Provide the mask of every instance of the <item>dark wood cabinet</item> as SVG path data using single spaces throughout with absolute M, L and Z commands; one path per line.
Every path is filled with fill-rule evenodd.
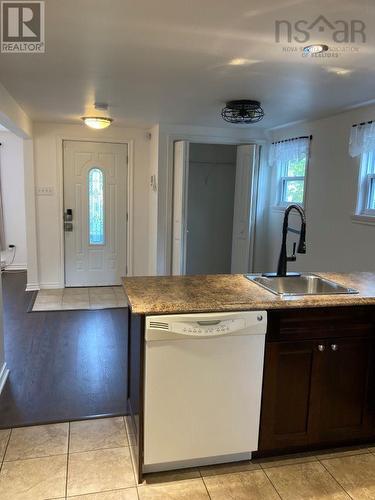
M 298 341 L 296 342 L 273 342 L 266 345 L 261 424 L 260 449 L 264 450 L 288 448 L 292 446 L 305 446 L 311 442 L 314 431 L 312 409 L 317 396 L 316 391 L 317 384 L 315 380 L 318 372 L 319 357 L 317 356 L 316 341 Z
M 319 422 L 319 438 L 323 441 L 339 441 L 351 438 L 361 438 L 371 433 L 371 420 L 367 405 L 371 338 L 338 338 L 327 342 L 324 360 L 321 370 Z
M 343 322 L 340 311 L 336 311 L 337 322 L 332 310 L 329 311 L 329 322 L 325 327 L 325 310 L 297 311 L 270 315 L 270 329 L 266 346 L 259 448 L 260 453 L 279 452 L 352 442 L 373 438 L 375 435 L 374 402 L 374 341 L 372 316 L 357 312 L 349 316 L 347 322 Z

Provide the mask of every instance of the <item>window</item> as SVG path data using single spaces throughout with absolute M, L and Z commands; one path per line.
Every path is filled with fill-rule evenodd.
M 98 168 L 94 168 L 89 171 L 88 182 L 89 204 L 89 212 L 88 216 L 89 220 L 89 245 L 103 245 L 105 242 L 104 217 L 104 176 L 102 171 Z
M 279 207 L 285 207 L 292 203 L 303 206 L 305 201 L 305 187 L 309 155 L 310 137 L 302 137 L 283 141 L 272 144 L 270 150 L 270 165 L 276 165 L 277 171 L 277 184 L 276 205 Z
M 375 216 L 375 150 L 361 154 L 361 159 L 359 181 L 358 197 L 357 204 L 357 215 Z
M 293 203 L 303 205 L 304 203 L 305 180 L 307 160 L 306 156 L 297 161 L 289 160 L 280 165 L 279 198 L 279 205 L 287 205 Z

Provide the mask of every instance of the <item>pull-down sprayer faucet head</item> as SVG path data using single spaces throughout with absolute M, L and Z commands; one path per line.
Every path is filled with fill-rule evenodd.
M 305 254 L 306 252 L 306 222 L 303 220 L 301 224 L 300 235 L 300 237 L 297 252 L 301 254 Z

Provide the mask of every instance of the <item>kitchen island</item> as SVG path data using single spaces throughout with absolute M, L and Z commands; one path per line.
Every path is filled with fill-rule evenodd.
M 357 289 L 359 293 L 352 295 L 296 296 L 283 298 L 269 292 L 240 275 L 125 278 L 122 282 L 129 301 L 129 383 L 128 392 L 130 433 L 135 436 L 134 457 L 138 472 L 138 481 L 142 479 L 143 468 L 145 345 L 145 320 L 146 316 L 239 311 L 266 311 L 268 316 L 264 368 L 258 455 L 268 455 L 373 441 L 375 437 L 375 349 L 375 273 L 317 273 L 322 277 L 338 282 L 344 286 Z

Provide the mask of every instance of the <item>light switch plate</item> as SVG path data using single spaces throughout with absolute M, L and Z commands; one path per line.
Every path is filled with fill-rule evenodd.
M 52 196 L 54 193 L 54 188 L 51 186 L 41 186 L 37 187 L 37 195 L 42 196 Z

